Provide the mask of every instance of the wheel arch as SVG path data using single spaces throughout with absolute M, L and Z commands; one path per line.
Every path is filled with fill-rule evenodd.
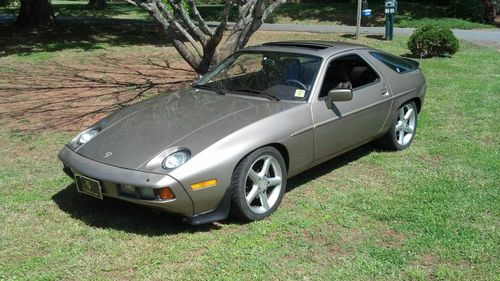
M 238 162 L 234 168 L 230 187 L 226 190 L 226 194 L 232 194 L 229 198 L 225 198 L 221 201 L 225 201 L 224 206 L 227 206 L 229 213 L 234 217 L 241 219 L 244 221 L 250 221 L 259 220 L 264 218 L 277 209 L 281 201 L 286 190 L 286 186 L 289 158 L 288 150 L 284 144 L 274 142 L 272 143 L 265 144 L 255 148 L 244 155 Z M 282 186 L 280 191 L 280 195 L 276 202 L 267 210 L 263 213 L 252 213 L 252 215 L 246 211 L 246 207 L 243 207 L 241 201 L 242 200 L 241 195 L 238 190 L 239 185 L 234 181 L 241 179 L 241 176 L 247 177 L 247 173 L 241 173 L 247 171 L 245 167 L 240 165 L 246 160 L 245 166 L 249 164 L 248 168 L 252 169 L 253 162 L 247 161 L 248 157 L 262 149 L 268 150 L 263 154 L 272 152 L 273 154 L 277 154 L 273 149 L 277 150 L 277 153 L 283 158 L 283 162 L 285 162 L 285 171 L 282 180 Z M 249 160 L 254 161 L 254 157 Z M 282 166 L 281 162 L 278 166 Z M 242 203 L 247 205 L 247 202 Z M 254 215 L 258 215 L 255 218 Z
M 288 150 L 284 144 L 279 143 L 273 142 L 275 143 L 270 143 L 263 145 L 260 146 L 250 151 L 243 156 L 236 164 L 233 169 L 233 173 L 240 163 L 249 155 L 255 151 L 261 148 L 266 147 L 272 147 L 278 150 L 285 162 L 286 170 L 288 173 L 289 169 L 289 154 Z
M 415 97 L 409 100 L 402 104 L 410 103 L 408 102 L 414 102 L 416 104 L 417 108 L 417 112 L 420 113 L 422 105 L 422 102 L 420 98 L 419 97 Z
M 284 159 L 287 172 L 289 171 L 289 153 L 287 147 L 280 143 L 270 143 L 270 144 L 262 146 L 262 147 L 269 146 L 273 147 L 279 151 L 283 158 Z

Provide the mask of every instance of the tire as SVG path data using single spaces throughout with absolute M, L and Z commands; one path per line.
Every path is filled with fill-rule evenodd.
M 413 141 L 416 134 L 418 121 L 418 111 L 415 102 L 410 102 L 401 106 L 397 111 L 396 116 L 392 122 L 391 126 L 387 132 L 378 141 L 378 145 L 383 148 L 389 150 L 403 150 L 409 147 Z
M 280 204 L 285 192 L 287 179 L 287 174 L 285 162 L 280 152 L 276 149 L 272 147 L 264 147 L 254 151 L 245 157 L 238 165 L 233 173 L 231 184 L 233 189 L 231 209 L 232 216 L 248 222 L 264 219 L 276 210 Z M 266 172 L 263 172 L 264 164 L 268 167 Z

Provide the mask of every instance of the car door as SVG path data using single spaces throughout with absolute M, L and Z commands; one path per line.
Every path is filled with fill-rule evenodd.
M 372 139 L 381 133 L 381 129 L 390 111 L 392 100 L 392 95 L 384 78 L 370 63 L 357 53 L 352 52 L 338 55 L 329 60 L 323 70 L 320 90 L 313 99 L 311 107 L 314 125 L 314 160 L 317 161 L 337 155 L 349 149 L 360 145 Z M 335 102 L 330 110 L 327 106 L 325 100 L 329 90 L 341 87 L 347 87 L 350 83 L 352 87 L 353 97 L 351 101 Z

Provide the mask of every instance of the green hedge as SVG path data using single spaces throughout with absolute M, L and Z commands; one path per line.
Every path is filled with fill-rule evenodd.
M 408 42 L 408 47 L 412 54 L 417 57 L 423 57 L 427 58 L 437 56 L 451 56 L 457 52 L 459 47 L 459 42 L 450 29 L 431 25 L 427 25 L 419 28 L 413 33 Z

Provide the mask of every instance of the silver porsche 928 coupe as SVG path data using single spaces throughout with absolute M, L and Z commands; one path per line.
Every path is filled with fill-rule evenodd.
M 247 221 L 261 220 L 277 209 L 284 195 L 288 178 L 354 148 L 374 140 L 388 149 L 401 150 L 410 146 L 416 133 L 417 118 L 422 106 L 426 90 L 426 82 L 417 62 L 364 46 L 344 43 L 308 41 L 270 42 L 240 50 L 222 62 L 189 88 L 173 93 L 166 93 L 114 112 L 79 134 L 60 151 L 59 158 L 64 164 L 64 171 L 75 180 L 78 191 L 98 198 L 111 197 L 183 215 L 190 224 L 200 224 L 224 219 L 230 214 Z

